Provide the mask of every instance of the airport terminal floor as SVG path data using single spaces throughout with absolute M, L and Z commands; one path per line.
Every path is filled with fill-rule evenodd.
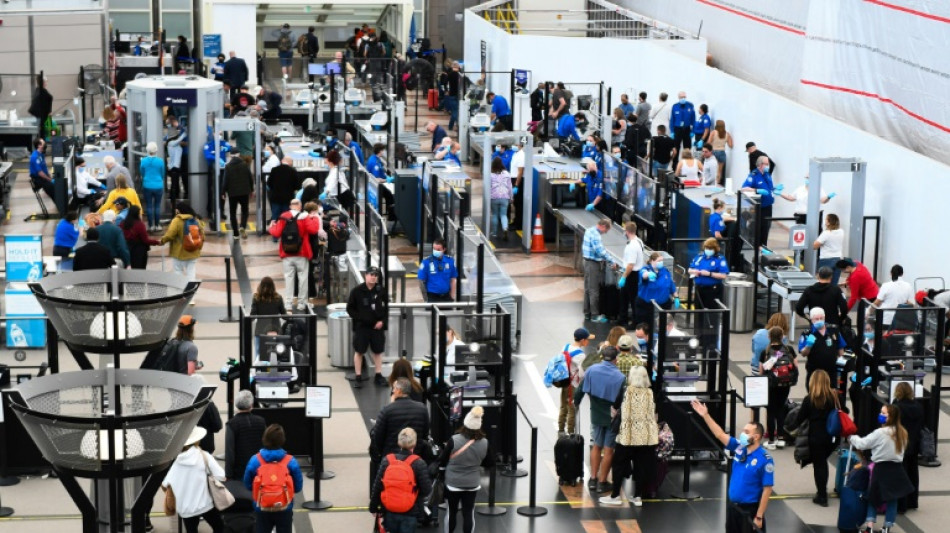
M 512 366 L 514 386 L 523 409 L 538 428 L 537 501 L 548 513 L 531 519 L 515 512 L 529 501 L 529 477 L 497 477 L 496 502 L 506 512 L 499 516 L 476 516 L 475 531 L 508 532 L 523 531 L 610 533 L 647 533 L 723 531 L 727 477 L 716 463 L 696 462 L 688 483 L 701 497 L 688 502 L 671 495 L 683 486 L 683 466 L 674 463 L 655 499 L 646 499 L 640 508 L 626 501 L 619 507 L 602 506 L 585 485 L 559 487 L 554 467 L 558 389 L 545 389 L 541 378 L 548 360 L 570 341 L 570 332 L 584 325 L 582 312 L 583 276 L 573 269 L 570 252 L 526 255 L 518 248 L 497 248 L 496 254 L 525 297 L 523 336 Z M 327 327 L 323 321 L 317 326 L 318 383 L 333 387 L 333 414 L 324 424 L 324 467 L 337 475 L 322 482 L 322 497 L 334 505 L 328 511 L 310 512 L 297 505 L 294 514 L 294 531 L 368 531 L 372 526 L 367 492 L 369 429 L 380 408 L 389 401 L 389 388 L 369 385 L 353 390 L 341 369 L 330 367 L 327 351 Z M 225 256 L 245 263 L 251 291 L 263 276 L 273 276 L 282 290 L 280 259 L 271 238 L 253 233 L 244 241 L 210 233 L 197 268 L 197 278 L 204 280 L 188 312 L 197 318 L 195 337 L 204 368 L 198 372 L 219 389 L 214 398 L 215 407 L 227 418 L 225 387 L 218 379 L 218 370 L 238 349 L 238 325 L 218 322 L 226 313 Z M 811 503 L 814 491 L 811 468 L 800 469 L 793 460 L 791 447 L 770 452 L 775 460 L 775 492 L 765 514 L 770 532 L 836 532 L 837 498 L 826 508 Z M 16 486 L 0 487 L 1 504 L 15 510 L 11 517 L 0 519 L 0 532 L 81 532 L 78 510 L 56 479 L 26 476 Z M 950 502 L 950 482 L 945 467 L 921 469 L 919 509 L 898 517 L 898 532 L 941 532 L 946 526 L 944 504 Z M 11 213 L 1 230 L 6 234 L 31 233 L 52 234 L 57 221 L 21 221 L 36 205 L 25 170 L 26 160 L 15 163 L 16 178 L 11 195 Z M 732 335 L 729 372 L 730 387 L 740 387 L 748 368 L 751 334 Z M 415 272 L 415 248 L 403 239 L 395 238 L 390 250 Z M 160 514 L 161 502 L 157 497 L 151 518 L 157 532 L 178 531 L 175 521 Z M 522 468 L 529 468 L 530 432 L 521 418 L 517 450 L 525 459 Z M 151 250 L 149 270 L 170 270 L 170 261 L 161 247 Z M 236 305 L 250 300 L 249 288 L 232 284 Z M 604 339 L 611 324 L 586 324 L 599 340 Z M 307 479 L 297 502 L 313 499 L 313 482 Z M 407 301 L 422 301 L 415 283 L 410 279 Z M 585 436 L 590 419 L 586 402 L 579 413 Z M 950 422 L 950 405 L 941 404 L 941 427 Z M 64 350 L 62 371 L 76 370 L 75 364 Z M 804 380 L 790 392 L 793 399 L 805 397 Z M 483 478 L 478 504 L 487 502 L 488 479 Z M 431 118 L 445 124 L 448 116 L 428 111 L 419 118 Z M 224 450 L 224 431 L 215 435 L 217 454 Z M 26 364 L 43 356 L 30 350 Z M 748 409 L 739 409 L 739 420 L 748 419 Z M 476 191 L 481 188 L 480 178 L 474 178 Z M 391 364 L 385 364 L 383 373 L 388 375 Z M 4 350 L 3 359 L 13 355 Z

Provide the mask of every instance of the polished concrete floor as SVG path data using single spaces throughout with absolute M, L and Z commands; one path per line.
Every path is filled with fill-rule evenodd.
M 601 506 L 585 488 L 558 487 L 553 462 L 553 448 L 556 437 L 557 391 L 543 388 L 541 376 L 548 359 L 569 341 L 570 331 L 582 325 L 581 300 L 583 281 L 572 268 L 571 255 L 544 254 L 526 255 L 517 250 L 499 249 L 498 256 L 525 296 L 525 320 L 521 347 L 513 365 L 513 378 L 521 405 L 538 429 L 537 504 L 547 509 L 547 515 L 529 519 L 515 511 L 528 503 L 530 478 L 497 477 L 496 504 L 506 514 L 476 517 L 476 531 L 511 531 L 660 532 L 691 532 L 722 531 L 726 477 L 713 463 L 696 463 L 689 478 L 690 488 L 702 497 L 691 502 L 673 497 L 683 484 L 683 466 L 674 466 L 655 499 L 646 501 L 642 508 Z M 366 494 L 368 429 L 372 419 L 388 399 L 388 388 L 351 389 L 343 369 L 333 368 L 326 357 L 318 357 L 319 383 L 333 387 L 333 416 L 325 422 L 324 455 L 327 469 L 337 476 L 321 483 L 321 497 L 334 505 L 331 510 L 310 513 L 298 506 L 294 522 L 296 531 L 368 530 L 371 526 Z M 198 277 L 204 280 L 190 311 L 199 319 L 196 331 L 204 379 L 219 386 L 214 403 L 226 418 L 225 386 L 218 380 L 217 369 L 238 352 L 237 324 L 218 322 L 227 315 L 224 261 L 238 245 L 246 262 L 252 288 L 265 274 L 274 277 L 280 290 L 283 285 L 276 245 L 267 237 L 252 236 L 235 244 L 224 236 L 210 236 L 198 266 Z M 0 487 L 1 504 L 14 510 L 12 517 L 0 519 L 0 531 L 76 532 L 81 530 L 77 509 L 58 481 L 40 475 L 23 477 L 16 486 Z M 776 492 L 767 514 L 770 532 L 835 532 L 837 499 L 826 509 L 810 502 L 815 490 L 810 469 L 800 470 L 793 461 L 791 449 L 773 451 L 776 462 Z M 942 468 L 922 469 L 920 509 L 899 518 L 899 531 L 930 532 L 945 530 L 944 505 L 950 502 L 950 485 Z M 2 228 L 4 234 L 44 234 L 46 249 L 51 249 L 55 221 L 22 222 L 22 218 L 37 208 L 24 173 L 19 174 L 12 195 L 12 214 Z M 734 334 L 731 340 L 730 386 L 740 387 L 747 372 L 750 335 Z M 46 354 L 32 349 L 23 363 L 16 362 L 9 350 L 0 350 L 0 364 L 38 364 Z M 519 424 L 518 451 L 526 458 L 530 457 L 529 427 L 523 419 Z M 408 264 L 414 260 L 413 247 L 397 239 L 391 248 Z M 149 269 L 171 269 L 160 250 L 153 250 Z M 326 326 L 320 323 L 317 341 L 318 354 L 327 354 Z M 177 531 L 171 520 L 155 515 L 156 531 Z M 313 481 L 308 480 L 299 501 L 314 499 Z M 589 325 L 600 339 L 605 338 L 609 325 Z M 941 427 L 948 428 L 948 405 L 941 405 Z M 236 282 L 232 289 L 236 306 L 249 294 L 239 295 Z M 413 283 L 409 282 L 409 300 L 421 299 Z M 792 398 L 803 398 L 805 389 L 801 384 L 792 391 Z M 76 365 L 64 355 L 63 371 L 74 370 Z M 222 452 L 224 434 L 216 434 L 217 453 Z M 739 409 L 740 424 L 749 417 L 746 409 Z M 487 489 L 477 499 L 482 506 L 488 500 Z M 431 116 L 444 124 L 445 116 L 434 112 Z M 581 416 L 585 426 L 590 418 L 585 410 Z

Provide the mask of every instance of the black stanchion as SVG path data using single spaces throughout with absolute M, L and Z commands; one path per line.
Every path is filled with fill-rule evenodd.
M 506 477 L 525 477 L 529 474 L 527 471 L 518 467 L 520 457 L 517 452 L 517 431 L 506 431 L 507 455 L 505 458 L 508 462 L 500 473 Z M 519 408 L 515 395 L 511 395 L 511 397 L 506 399 L 504 407 L 507 414 L 503 419 L 511 424 L 517 424 L 517 409 Z
M 546 515 L 548 511 L 545 507 L 537 505 L 536 497 L 537 473 L 537 454 L 538 442 L 537 444 L 538 432 L 537 428 L 532 423 L 531 430 L 531 440 L 530 465 L 531 471 L 529 491 L 529 504 L 518 508 L 516 512 L 520 515 L 532 517 Z
M 238 320 L 232 313 L 232 302 L 231 279 L 231 257 L 225 257 L 226 277 L 226 287 L 227 309 L 227 316 L 220 319 L 219 322 L 228 323 L 237 322 Z
M 312 453 L 312 468 L 310 477 L 314 480 L 314 499 L 310 501 L 306 501 L 302 504 L 303 508 L 310 510 L 325 510 L 333 507 L 332 503 L 321 499 L 321 481 L 323 478 L 323 440 L 322 419 L 316 417 L 313 421 L 314 435 Z M 314 475 L 317 471 L 321 472 L 321 475 Z
M 479 515 L 488 516 L 499 516 L 507 513 L 507 508 L 496 505 L 495 491 L 496 479 L 496 468 L 492 467 L 490 474 L 488 503 L 484 506 L 477 507 L 476 511 Z

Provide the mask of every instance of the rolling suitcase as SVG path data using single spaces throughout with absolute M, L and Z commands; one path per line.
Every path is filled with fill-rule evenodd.
M 599 313 L 611 319 L 615 319 L 619 314 L 620 306 L 620 291 L 615 282 L 608 282 L 600 286 L 599 293 Z
M 427 93 L 427 103 L 429 110 L 434 110 L 438 109 L 439 105 L 438 90 L 436 89 L 429 89 Z
M 851 470 L 845 474 L 839 494 L 839 507 L 837 525 L 840 533 L 856 533 L 864 522 L 866 517 L 867 503 L 866 493 L 869 480 L 868 468 L 854 469 L 854 463 L 848 460 L 846 464 L 851 464 Z M 852 446 L 848 451 L 848 457 L 855 457 Z
M 559 437 L 554 447 L 555 465 L 560 485 L 566 485 L 575 486 L 578 481 L 583 482 L 584 458 L 585 438 L 579 434 L 580 422 L 580 417 L 578 412 L 575 417 L 575 432 Z
M 840 448 L 836 468 L 834 491 L 840 494 L 842 488 L 845 483 L 845 477 L 850 470 L 860 461 L 856 454 L 855 455 L 851 449 L 842 448 Z

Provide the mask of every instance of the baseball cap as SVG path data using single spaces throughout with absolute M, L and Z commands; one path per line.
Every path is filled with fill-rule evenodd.
M 916 292 L 915 296 L 915 300 L 918 305 L 924 305 L 924 299 L 928 297 L 928 291 L 924 290 L 920 290 Z
M 367 270 L 366 275 L 373 275 L 380 279 L 381 276 L 381 272 L 379 268 L 377 267 L 371 267 Z
M 633 348 L 635 344 L 634 339 L 629 335 L 622 335 L 618 340 L 617 346 L 622 350 L 629 350 Z
M 178 327 L 192 327 L 196 322 L 195 318 L 191 315 L 182 315 L 178 322 Z
M 579 328 L 574 331 L 574 339 L 577 341 L 587 339 L 593 339 L 596 337 L 587 330 L 588 329 L 583 328 Z

